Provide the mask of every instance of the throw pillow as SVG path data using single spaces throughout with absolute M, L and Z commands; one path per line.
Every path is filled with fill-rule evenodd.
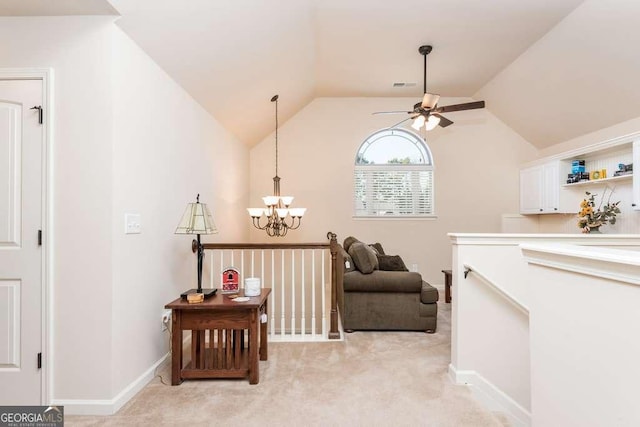
M 348 252 L 352 244 L 359 241 L 358 239 L 352 236 L 350 236 L 344 239 L 343 245 L 344 249 Z
M 355 271 L 356 269 L 355 265 L 351 257 L 344 249 L 344 248 L 340 246 L 340 250 L 342 253 L 344 265 L 344 271 L 347 272 Z
M 369 274 L 378 268 L 378 260 L 374 250 L 367 245 L 361 242 L 356 242 L 351 244 L 348 252 L 359 271 L 364 274 Z
M 377 255 L 379 266 L 379 270 L 390 271 L 408 271 L 407 267 L 400 256 L 396 255 Z
M 377 253 L 381 255 L 385 255 L 385 253 L 381 244 L 377 242 L 373 244 L 368 245 L 374 248 L 377 252 Z

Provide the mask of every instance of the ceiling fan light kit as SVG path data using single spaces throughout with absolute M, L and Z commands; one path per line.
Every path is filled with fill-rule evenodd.
M 427 55 L 432 52 L 433 48 L 431 45 L 421 45 L 418 50 L 424 59 L 423 88 L 423 97 L 422 102 L 416 103 L 411 111 L 398 111 L 376 112 L 372 114 L 408 114 L 411 116 L 390 127 L 394 128 L 409 120 L 413 120 L 411 127 L 418 132 L 423 126 L 427 132 L 439 126 L 443 128 L 449 126 L 454 122 L 439 114 L 445 112 L 451 112 L 483 108 L 485 107 L 485 101 L 476 101 L 467 103 L 438 107 L 438 103 L 440 99 L 440 95 L 427 92 L 427 85 L 426 81 L 427 73 Z

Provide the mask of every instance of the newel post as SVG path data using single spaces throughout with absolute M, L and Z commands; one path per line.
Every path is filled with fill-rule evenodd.
M 330 241 L 331 265 L 331 299 L 330 322 L 330 328 L 328 338 L 331 339 L 340 339 L 340 333 L 338 327 L 337 291 L 337 271 L 338 265 L 337 261 L 338 247 L 337 237 L 335 233 L 328 232 L 327 237 Z

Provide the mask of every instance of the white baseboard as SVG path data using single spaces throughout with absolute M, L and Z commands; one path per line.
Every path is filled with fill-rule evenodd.
M 71 399 L 53 399 L 51 403 L 53 405 L 64 406 L 64 412 L 68 415 L 113 415 L 150 382 L 154 378 L 154 374 L 158 366 L 162 365 L 171 355 L 167 353 L 155 363 L 140 376 L 126 387 L 117 395 L 113 399 L 93 400 Z
M 470 386 L 473 396 L 484 406 L 489 410 L 503 413 L 513 426 L 523 427 L 527 427 L 531 426 L 531 413 L 498 388 L 475 371 L 465 370 L 457 370 L 451 363 L 449 366 L 449 375 L 452 381 L 456 384 Z

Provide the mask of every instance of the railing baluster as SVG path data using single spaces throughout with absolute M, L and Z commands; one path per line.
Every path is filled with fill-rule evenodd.
M 311 261 L 312 273 L 312 294 L 311 299 L 312 297 L 311 308 L 312 312 L 311 319 L 311 327 L 312 331 L 311 334 L 315 339 L 316 331 L 316 301 L 315 297 L 316 291 L 315 262 L 316 251 L 313 248 L 312 253 Z
M 213 282 L 214 280 L 214 260 L 216 252 L 215 250 L 212 250 L 210 264 L 210 288 L 214 288 Z
M 275 336 L 275 305 L 276 295 L 277 289 L 275 285 L 275 252 L 272 248 L 271 253 L 271 288 L 273 294 L 271 300 L 271 321 L 270 319 L 271 327 L 271 337 Z
M 261 282 L 261 287 L 263 288 L 265 287 L 264 272 L 264 250 L 261 250 L 261 276 L 260 274 Z
M 327 336 L 326 315 L 326 298 L 325 294 L 326 290 L 325 275 L 325 258 L 326 250 L 323 250 L 322 253 L 322 264 L 321 262 L 322 272 L 321 276 L 322 281 L 321 285 L 322 289 L 321 295 L 322 307 L 322 334 L 325 338 Z
M 220 274 L 218 275 L 221 281 L 220 284 L 220 288 L 222 288 L 222 271 L 224 271 L 224 250 L 220 250 Z M 220 291 L 221 293 L 222 289 L 220 289 Z
M 244 269 L 244 250 L 241 250 L 240 255 L 241 253 L 241 265 L 239 278 L 239 282 L 238 286 L 243 288 L 244 286 L 244 276 L 245 278 Z
M 285 273 L 285 254 L 284 249 L 281 252 L 281 336 L 284 337 L 285 333 L 285 292 L 284 285 L 285 279 L 284 281 Z
M 306 300 L 305 277 L 305 251 L 303 248 L 301 251 L 301 325 L 300 332 L 301 330 L 301 335 L 304 339 L 306 332 Z
M 296 296 L 295 289 L 295 249 L 291 249 L 291 284 L 292 282 L 291 289 L 291 331 L 290 333 L 292 337 L 295 337 L 295 294 Z

